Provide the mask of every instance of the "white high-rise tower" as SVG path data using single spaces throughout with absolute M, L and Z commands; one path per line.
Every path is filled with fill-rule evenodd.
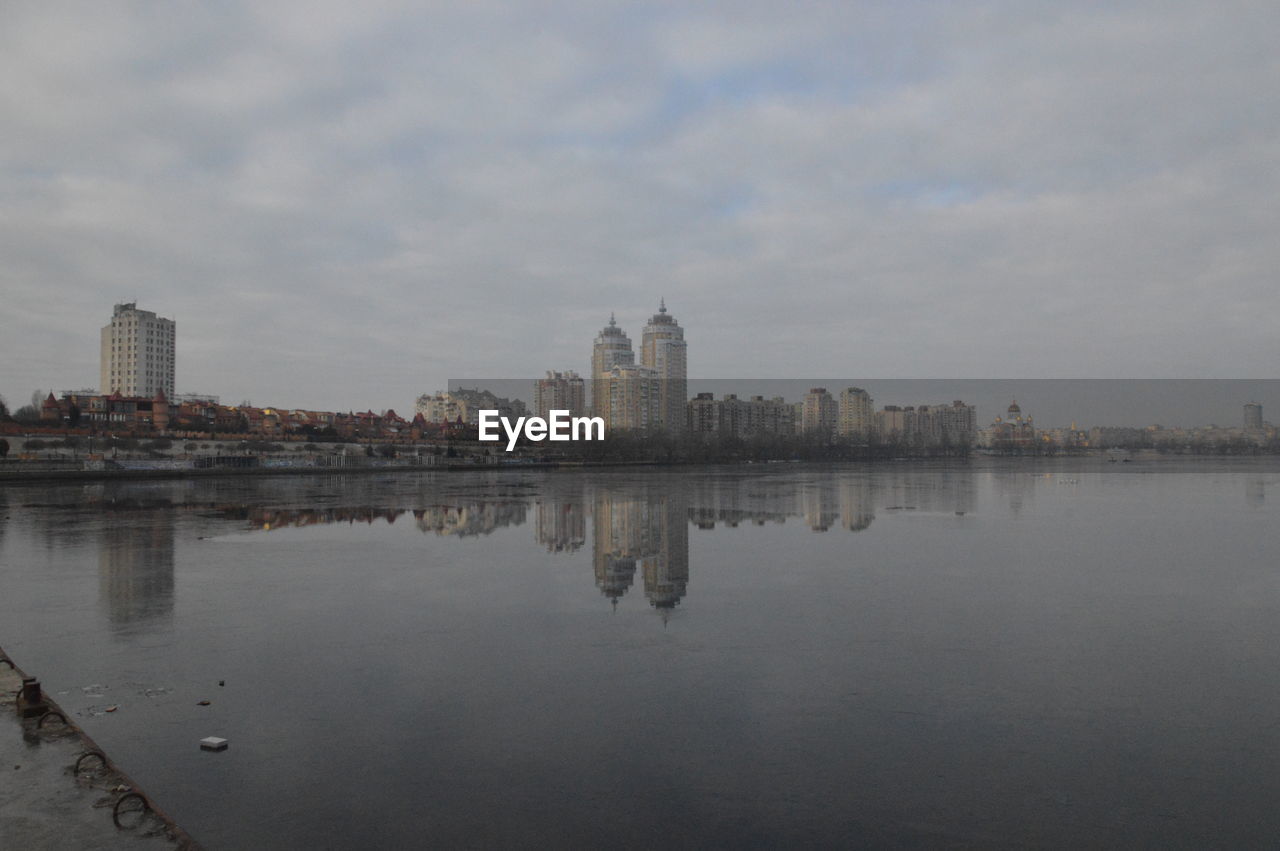
M 631 341 L 624 331 L 617 326 L 616 319 L 612 313 L 609 322 L 596 337 L 593 346 L 591 368 L 592 409 L 597 416 L 608 416 L 608 387 L 605 376 L 616 366 L 632 366 L 636 363 Z
M 135 303 L 115 304 L 111 323 L 101 330 L 100 392 L 105 395 L 117 393 L 127 397 L 153 397 L 161 391 L 171 400 L 174 396 L 175 370 L 175 321 L 158 316 L 150 311 L 138 310 Z
M 658 313 L 651 318 L 642 333 L 641 364 L 653 370 L 658 378 L 660 390 L 655 426 L 673 432 L 685 431 L 687 394 L 687 345 L 684 339 L 684 331 L 666 310 L 665 299 L 661 299 Z

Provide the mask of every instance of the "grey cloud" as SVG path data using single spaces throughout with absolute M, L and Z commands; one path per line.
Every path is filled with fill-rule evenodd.
M 591 337 L 614 308 L 634 335 L 661 294 L 688 331 L 694 375 L 1268 376 L 1280 356 L 1271 232 L 1277 219 L 1277 58 L 1265 40 L 1280 14 L 1266 4 L 1116 4 L 1104 8 L 1035 4 L 685 7 L 619 4 L 456 5 L 271 3 L 205 9 L 27 4 L 8 10 L 0 42 L 0 245 L 6 355 L 0 393 L 21 401 L 33 387 L 74 387 L 96 382 L 97 333 L 115 301 L 130 298 L 179 321 L 179 387 L 292 406 L 400 408 L 454 376 L 520 374 L 586 366 Z

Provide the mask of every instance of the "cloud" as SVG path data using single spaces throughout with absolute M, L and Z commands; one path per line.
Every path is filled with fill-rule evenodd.
M 566 3 L 421 5 L 389 2 L 184 7 L 17 4 L 0 36 L 0 274 L 6 305 L 0 320 L 6 355 L 0 393 L 23 400 L 33 387 L 74 387 L 96 382 L 98 333 L 115 301 L 130 300 L 178 320 L 178 387 L 290 406 L 399 408 L 454 377 L 586 368 L 592 336 L 615 309 L 634 337 L 662 294 L 689 333 L 691 372 L 699 375 L 1270 376 L 1280 355 L 1270 233 L 1277 218 L 1277 58 L 1266 40 L 1280 14 L 1267 4 L 1065 6 L 1043 3 L 676 6 Z

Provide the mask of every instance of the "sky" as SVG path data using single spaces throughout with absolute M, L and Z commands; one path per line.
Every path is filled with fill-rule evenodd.
M 831 3 L 398 2 L 56 3 L 8 0 L 0 15 L 0 393 L 16 408 L 35 390 L 97 386 L 100 330 L 119 301 L 177 320 L 177 390 L 287 407 L 410 410 L 414 398 L 463 375 L 535 376 L 548 369 L 587 371 L 592 339 L 613 312 L 635 342 L 661 296 L 686 330 L 690 377 L 767 378 L 862 374 L 890 378 L 1275 378 L 1279 354 L 1280 199 L 1280 6 L 1272 2 L 885 2 Z

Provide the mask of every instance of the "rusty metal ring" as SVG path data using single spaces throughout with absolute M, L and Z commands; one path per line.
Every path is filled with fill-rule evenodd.
M 74 766 L 74 773 L 79 774 L 83 762 L 86 758 L 95 757 L 100 760 L 103 768 L 107 767 L 107 761 L 105 756 L 101 751 L 92 750 L 82 753 L 77 759 Z
M 142 805 L 141 809 L 136 811 L 144 814 L 150 810 L 149 804 L 146 798 L 140 793 L 131 791 L 124 794 L 114 803 L 112 819 L 118 829 L 135 829 L 138 825 L 127 827 L 120 822 L 121 808 L 121 804 L 130 799 L 137 799 Z
M 36 725 L 38 729 L 43 729 L 45 725 L 45 721 L 52 717 L 56 717 L 60 719 L 64 725 L 70 726 L 66 717 L 61 712 L 51 711 L 41 715 Z

